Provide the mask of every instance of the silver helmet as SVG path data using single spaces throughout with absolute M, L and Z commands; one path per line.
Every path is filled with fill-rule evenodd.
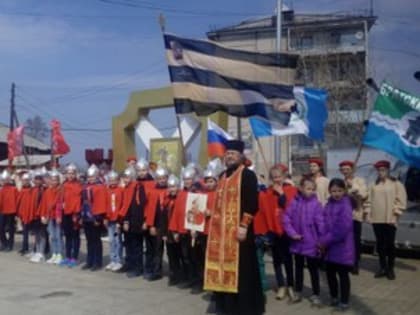
M 194 168 L 188 167 L 187 167 L 182 170 L 182 178 L 185 179 L 195 179 L 196 175 L 197 177 L 197 172 Z
M 140 158 L 136 164 L 137 171 L 138 170 L 148 170 L 149 168 L 149 163 L 146 159 L 142 158 Z
M 212 169 L 209 168 L 207 169 L 203 172 L 203 177 L 204 179 L 208 178 L 212 178 L 217 179 L 218 177 L 218 175 L 216 171 Z
M 65 167 L 65 171 L 66 173 L 71 172 L 77 173 L 78 169 L 77 167 L 74 163 L 70 163 Z
M 8 170 L 4 170 L 1 174 L 1 180 L 5 182 L 7 182 L 11 180 L 11 175 L 9 171 Z
M 136 176 L 136 172 L 134 168 L 133 167 L 129 167 L 125 169 L 123 173 L 123 177 L 128 177 L 132 179 L 134 179 Z
M 49 175 L 51 178 L 54 177 L 60 178 L 61 175 L 57 169 L 54 169 L 50 171 L 49 174 Z
M 163 167 L 159 166 L 156 170 L 155 172 L 155 176 L 156 178 L 160 177 L 164 177 L 169 175 L 169 173 L 167 169 Z
M 225 169 L 223 163 L 220 158 L 216 158 L 209 161 L 207 168 L 208 169 L 212 169 L 216 174 L 218 177 Z
M 44 165 L 43 167 L 39 169 L 39 170 L 43 176 L 46 176 L 48 173 L 48 171 L 46 167 Z
M 32 174 L 34 178 L 44 177 L 45 175 L 45 174 L 42 169 L 35 169 L 37 170 L 33 171 L 33 174 Z
M 21 176 L 22 181 L 23 180 L 30 181 L 32 177 L 30 173 L 29 172 L 27 172 L 25 173 Z
M 196 174 L 196 176 L 200 176 L 202 172 L 202 169 L 200 165 L 194 162 L 189 162 L 185 168 L 188 169 L 186 168 L 191 168 L 195 170 Z
M 119 179 L 119 175 L 116 171 L 112 170 L 105 176 L 107 177 L 107 181 L 112 181 L 110 180 L 114 181 Z
M 94 164 L 93 164 L 88 168 L 87 172 L 87 176 L 90 177 L 97 177 L 99 174 L 99 168 Z
M 174 186 L 178 187 L 180 183 L 179 179 L 175 176 L 176 175 L 171 174 L 168 179 L 168 186 L 171 187 L 169 186 Z

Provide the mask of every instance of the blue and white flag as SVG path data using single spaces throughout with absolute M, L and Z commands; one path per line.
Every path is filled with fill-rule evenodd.
M 292 106 L 290 121 L 287 126 L 282 125 L 274 121 L 253 117 L 249 119 L 252 130 L 255 137 L 280 136 L 299 134 L 304 134 L 310 138 L 317 141 L 324 141 L 324 128 L 328 118 L 328 113 L 326 104 L 327 100 L 327 94 L 325 90 L 300 87 L 296 86 L 293 90 L 296 104 L 293 108 Z
M 294 79 L 298 56 L 294 55 L 270 53 L 266 54 L 230 49 L 210 41 L 181 38 L 173 35 L 165 34 L 164 38 L 170 76 L 173 89 L 175 109 L 178 114 L 194 112 L 198 115 L 206 116 L 217 111 L 223 111 L 231 115 L 241 117 L 248 117 L 255 116 L 287 126 L 291 117 L 291 109 L 295 104 L 294 86 L 289 84 Z

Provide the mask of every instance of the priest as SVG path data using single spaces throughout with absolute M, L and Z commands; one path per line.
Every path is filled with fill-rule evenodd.
M 210 221 L 206 255 L 204 279 L 204 290 L 214 291 L 214 299 L 216 306 L 216 312 L 233 315 L 258 315 L 263 314 L 265 309 L 263 292 L 259 273 L 253 228 L 253 218 L 257 211 L 258 205 L 257 179 L 255 174 L 244 166 L 244 142 L 237 140 L 227 141 L 225 157 L 226 171 L 221 175 L 216 194 L 215 204 Z

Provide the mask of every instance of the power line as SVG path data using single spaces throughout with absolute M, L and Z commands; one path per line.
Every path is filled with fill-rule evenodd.
M 83 18 L 90 19 L 124 19 L 155 18 L 157 17 L 150 15 L 84 15 L 62 14 L 52 14 L 25 12 L 2 12 L 0 15 L 3 16 L 15 16 L 38 17 L 47 17 L 51 18 L 70 19 L 79 19 L 77 18 L 85 19 Z
M 71 101 L 85 97 L 90 96 L 104 92 L 122 87 L 130 83 L 140 75 L 144 76 L 145 75 L 149 75 L 154 73 L 156 67 L 162 63 L 161 58 L 155 61 L 143 68 L 135 71 L 127 75 L 127 77 L 112 84 L 107 86 L 97 87 L 88 88 L 79 92 L 70 93 L 56 97 L 51 98 L 46 100 L 49 103 L 54 102 L 54 104 L 48 104 L 52 106 L 57 105 L 62 105 L 63 101 L 67 102 Z M 45 104 L 45 99 L 43 101 Z
M 204 17 L 214 17 L 221 16 L 225 17 L 230 16 L 236 16 L 240 17 L 249 16 L 261 15 L 266 13 L 246 12 L 241 13 L 230 11 L 214 11 L 192 10 L 187 10 L 166 6 L 157 5 L 153 3 L 144 1 L 128 2 L 113 0 L 97 0 L 105 4 L 134 8 L 143 9 L 151 11 L 162 11 L 166 13 L 174 13 L 166 16 L 195 18 Z M 17 11 L 15 12 L 1 12 L 0 16 L 21 16 L 25 17 L 48 18 L 71 19 L 140 19 L 147 18 L 156 19 L 156 15 L 115 15 L 79 14 L 60 14 L 33 12 Z
M 152 2 L 143 1 L 127 2 L 115 0 L 99 0 L 99 1 L 107 4 L 123 6 L 127 7 L 143 9 L 155 11 L 162 11 L 166 13 L 169 12 L 174 13 L 191 16 L 213 17 L 218 16 L 252 16 L 260 14 L 255 12 L 249 13 L 242 12 L 244 13 L 222 11 L 210 11 L 190 10 L 178 9 L 173 7 L 161 6 L 151 3 Z
M 58 112 L 52 113 L 46 110 L 39 106 L 34 105 L 34 103 L 30 102 L 26 97 L 22 96 L 22 92 L 19 93 L 21 94 L 17 94 L 17 98 L 21 99 L 21 101 L 25 102 L 26 105 L 37 110 L 38 111 L 37 113 L 38 115 L 40 111 L 41 112 L 48 117 L 52 119 L 55 118 L 57 118 L 57 114 L 61 114 Z M 73 126 L 66 121 L 63 121 L 63 124 L 65 124 L 70 128 L 74 128 L 74 126 Z

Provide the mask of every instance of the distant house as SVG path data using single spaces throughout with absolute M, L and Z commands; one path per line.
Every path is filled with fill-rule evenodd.
M 50 160 L 50 156 L 51 152 L 50 146 L 28 135 L 24 135 L 24 139 L 25 151 L 27 153 L 29 161 L 31 166 L 37 166 L 42 165 L 46 163 Z M 9 131 L 9 126 L 0 123 L 0 167 L 7 166 L 8 162 L 8 154 L 7 135 Z M 26 164 L 25 158 L 21 157 L 15 158 L 14 164 L 17 166 L 22 166 Z

